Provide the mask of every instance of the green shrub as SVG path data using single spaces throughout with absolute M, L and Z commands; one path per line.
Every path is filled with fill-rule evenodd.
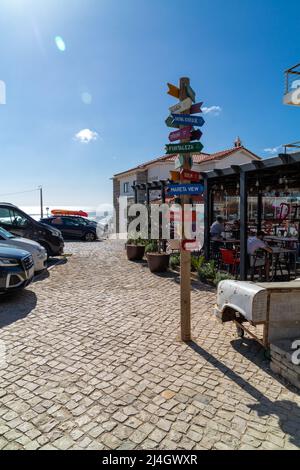
M 142 245 L 142 246 L 146 245 L 147 241 L 148 240 L 145 240 L 139 237 L 140 238 L 130 238 L 127 240 L 127 244 L 130 245 L 140 245 L 138 246 Z
M 204 263 L 199 267 L 198 272 L 199 277 L 201 281 L 204 281 L 213 282 L 216 276 L 217 272 L 214 261 L 210 261 L 205 263 Z
M 204 263 L 205 262 L 205 258 L 204 256 L 200 256 L 198 257 L 194 255 L 192 255 L 191 258 L 191 266 L 192 270 L 198 272 L 201 267 Z
M 173 269 L 179 266 L 180 266 L 180 254 L 178 253 L 173 253 L 175 254 L 171 254 L 170 259 L 170 267 Z
M 219 282 L 223 281 L 224 280 L 233 280 L 234 278 L 231 274 L 227 273 L 219 272 L 217 272 L 215 277 L 213 281 L 214 285 L 217 286 L 218 286 Z
M 145 249 L 145 253 L 155 253 L 160 252 L 159 245 L 157 240 L 150 240 L 146 245 Z

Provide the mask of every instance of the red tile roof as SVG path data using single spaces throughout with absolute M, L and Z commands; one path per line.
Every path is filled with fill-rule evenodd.
M 198 153 L 192 155 L 194 163 L 198 164 L 210 161 L 216 160 L 220 160 L 238 151 L 243 150 L 251 155 L 255 160 L 261 160 L 258 156 L 243 146 L 239 146 L 241 147 L 236 147 L 222 151 L 210 154 L 206 153 Z M 168 161 L 175 161 L 177 154 L 172 155 L 165 155 L 152 160 L 148 161 L 133 168 L 117 174 L 113 176 L 118 176 L 141 169 L 142 170 L 146 168 L 151 164 L 163 162 Z

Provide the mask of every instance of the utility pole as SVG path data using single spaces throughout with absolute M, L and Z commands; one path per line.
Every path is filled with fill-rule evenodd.
M 40 192 L 40 207 L 41 219 L 43 219 L 43 188 L 44 187 L 40 186 L 38 188 Z

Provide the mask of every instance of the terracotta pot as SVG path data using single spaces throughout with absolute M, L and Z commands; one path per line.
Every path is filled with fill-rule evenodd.
M 147 253 L 147 256 L 148 266 L 151 272 L 164 272 L 168 269 L 169 265 L 169 257 L 171 256 L 165 253 Z
M 145 250 L 145 246 L 141 245 L 128 245 L 126 246 L 127 256 L 128 260 L 133 261 L 142 260 L 144 256 Z

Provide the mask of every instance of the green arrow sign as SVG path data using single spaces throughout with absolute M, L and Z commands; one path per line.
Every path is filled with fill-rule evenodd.
M 177 125 L 173 125 L 173 122 L 174 118 L 170 115 L 165 121 L 165 122 L 168 127 L 174 128 L 178 128 L 181 126 Z
M 166 154 L 188 153 L 202 152 L 203 146 L 200 142 L 195 142 L 193 143 L 189 143 L 171 144 L 167 144 L 166 147 Z

